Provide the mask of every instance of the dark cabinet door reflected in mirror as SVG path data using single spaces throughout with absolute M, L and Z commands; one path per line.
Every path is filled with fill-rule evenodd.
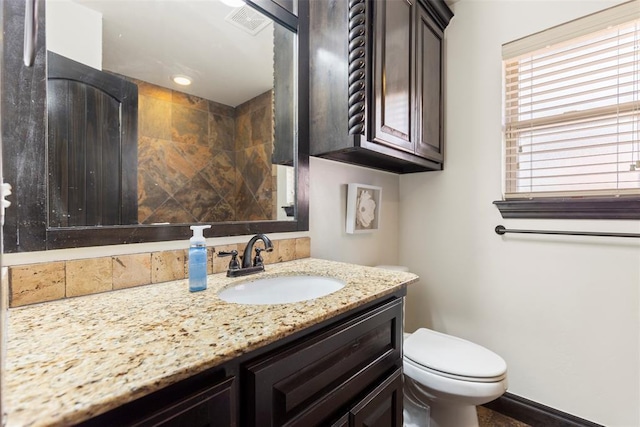
M 199 1 L 116 2 L 103 0 L 70 0 L 38 3 L 38 33 L 34 66 L 22 64 L 22 41 L 25 16 L 24 5 L 3 3 L 3 70 L 7 78 L 3 81 L 2 128 L 5 151 L 5 180 L 14 186 L 14 209 L 7 210 L 5 248 L 11 252 L 189 238 L 188 223 L 214 223 L 210 236 L 308 230 L 308 204 L 307 189 L 308 155 L 307 121 L 308 63 L 306 0 L 290 1 L 255 0 L 234 9 L 217 0 Z M 191 84 L 182 87 L 173 79 L 178 77 L 187 78 Z

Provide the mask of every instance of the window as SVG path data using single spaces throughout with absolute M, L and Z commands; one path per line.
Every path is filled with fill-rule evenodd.
M 504 201 L 496 203 L 505 217 L 504 207 L 520 205 L 520 217 L 640 218 L 640 105 L 640 2 L 635 0 L 503 46 L 504 90 Z M 599 213 L 578 214 L 586 207 L 588 211 L 596 206 Z M 603 217 L 602 209 L 616 213 Z M 632 211 L 625 214 L 618 212 L 626 207 Z M 526 214 L 528 208 L 539 213 Z M 540 209 L 548 212 L 545 216 L 540 213 Z

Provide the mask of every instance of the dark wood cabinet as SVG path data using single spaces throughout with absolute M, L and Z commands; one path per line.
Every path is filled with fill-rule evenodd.
M 216 369 L 193 377 L 146 396 L 101 415 L 79 424 L 83 427 L 122 426 L 149 427 L 153 426 L 172 427 L 233 427 L 237 426 L 237 380 L 235 376 L 226 376 L 225 369 Z
M 414 22 L 413 18 L 414 6 L 411 2 L 394 0 L 373 2 L 371 4 L 375 9 L 372 35 L 373 55 L 371 126 L 370 141 L 379 144 L 390 146 L 413 154 L 415 148 L 414 139 L 416 119 L 415 115 L 414 72 Z
M 326 425 L 337 417 L 365 391 L 401 366 L 402 300 L 394 300 L 370 312 L 366 312 L 346 322 L 338 324 L 322 333 L 304 340 L 289 348 L 273 353 L 246 366 L 242 374 L 246 378 L 244 402 L 248 403 L 248 426 L 273 426 L 290 425 L 309 426 Z
M 310 149 L 312 155 L 400 173 L 439 170 L 443 168 L 443 114 L 442 110 L 443 62 L 442 40 L 443 32 L 453 15 L 443 0 L 328 0 L 310 3 Z
M 349 412 L 340 417 L 331 427 L 401 427 L 403 424 L 402 410 L 403 390 L 402 369 L 398 368 L 386 378 L 369 393 L 359 402 L 351 408 Z
M 331 427 L 348 427 L 349 425 L 349 413 L 345 414 L 332 424 L 331 423 Z
M 235 409 L 234 378 L 231 378 L 177 402 L 132 424 L 137 427 L 149 427 L 153 426 L 172 427 L 187 427 L 191 426 L 206 427 L 229 427 L 236 426 Z
M 180 427 L 195 426 L 301 426 L 305 427 L 334 425 L 395 427 L 402 425 L 402 297 L 407 292 L 403 290 L 300 332 L 146 396 L 80 424 L 85 427 L 112 425 Z
M 416 17 L 416 82 L 417 126 L 415 151 L 417 155 L 433 161 L 442 165 L 444 160 L 443 152 L 444 148 L 443 121 L 443 29 L 426 9 L 418 7 Z
M 403 424 L 402 410 L 403 390 L 402 369 L 397 369 L 350 411 L 349 416 L 349 427 L 401 427 Z

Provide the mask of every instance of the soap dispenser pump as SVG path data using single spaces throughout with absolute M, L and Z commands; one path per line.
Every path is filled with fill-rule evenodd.
M 188 271 L 189 277 L 189 291 L 194 292 L 204 290 L 207 288 L 207 256 L 206 241 L 203 235 L 203 229 L 209 228 L 212 226 L 210 225 L 189 226 L 193 232 L 193 236 L 190 238 L 189 259 L 188 257 L 189 267 Z

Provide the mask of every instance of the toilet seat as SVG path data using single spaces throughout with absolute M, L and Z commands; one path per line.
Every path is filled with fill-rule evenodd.
M 463 339 L 444 334 L 421 327 L 404 341 L 404 357 L 412 362 L 413 366 L 433 374 L 461 381 L 478 382 L 499 382 L 506 378 L 507 364 L 501 357 L 489 350 L 481 346 Z
M 493 377 L 473 377 L 457 375 L 449 373 L 436 370 L 430 368 L 420 364 L 405 356 L 404 359 L 405 362 L 411 364 L 414 368 L 429 374 L 451 379 L 459 381 L 471 382 L 488 383 L 492 383 L 499 382 L 506 378 L 506 373 L 502 375 Z

